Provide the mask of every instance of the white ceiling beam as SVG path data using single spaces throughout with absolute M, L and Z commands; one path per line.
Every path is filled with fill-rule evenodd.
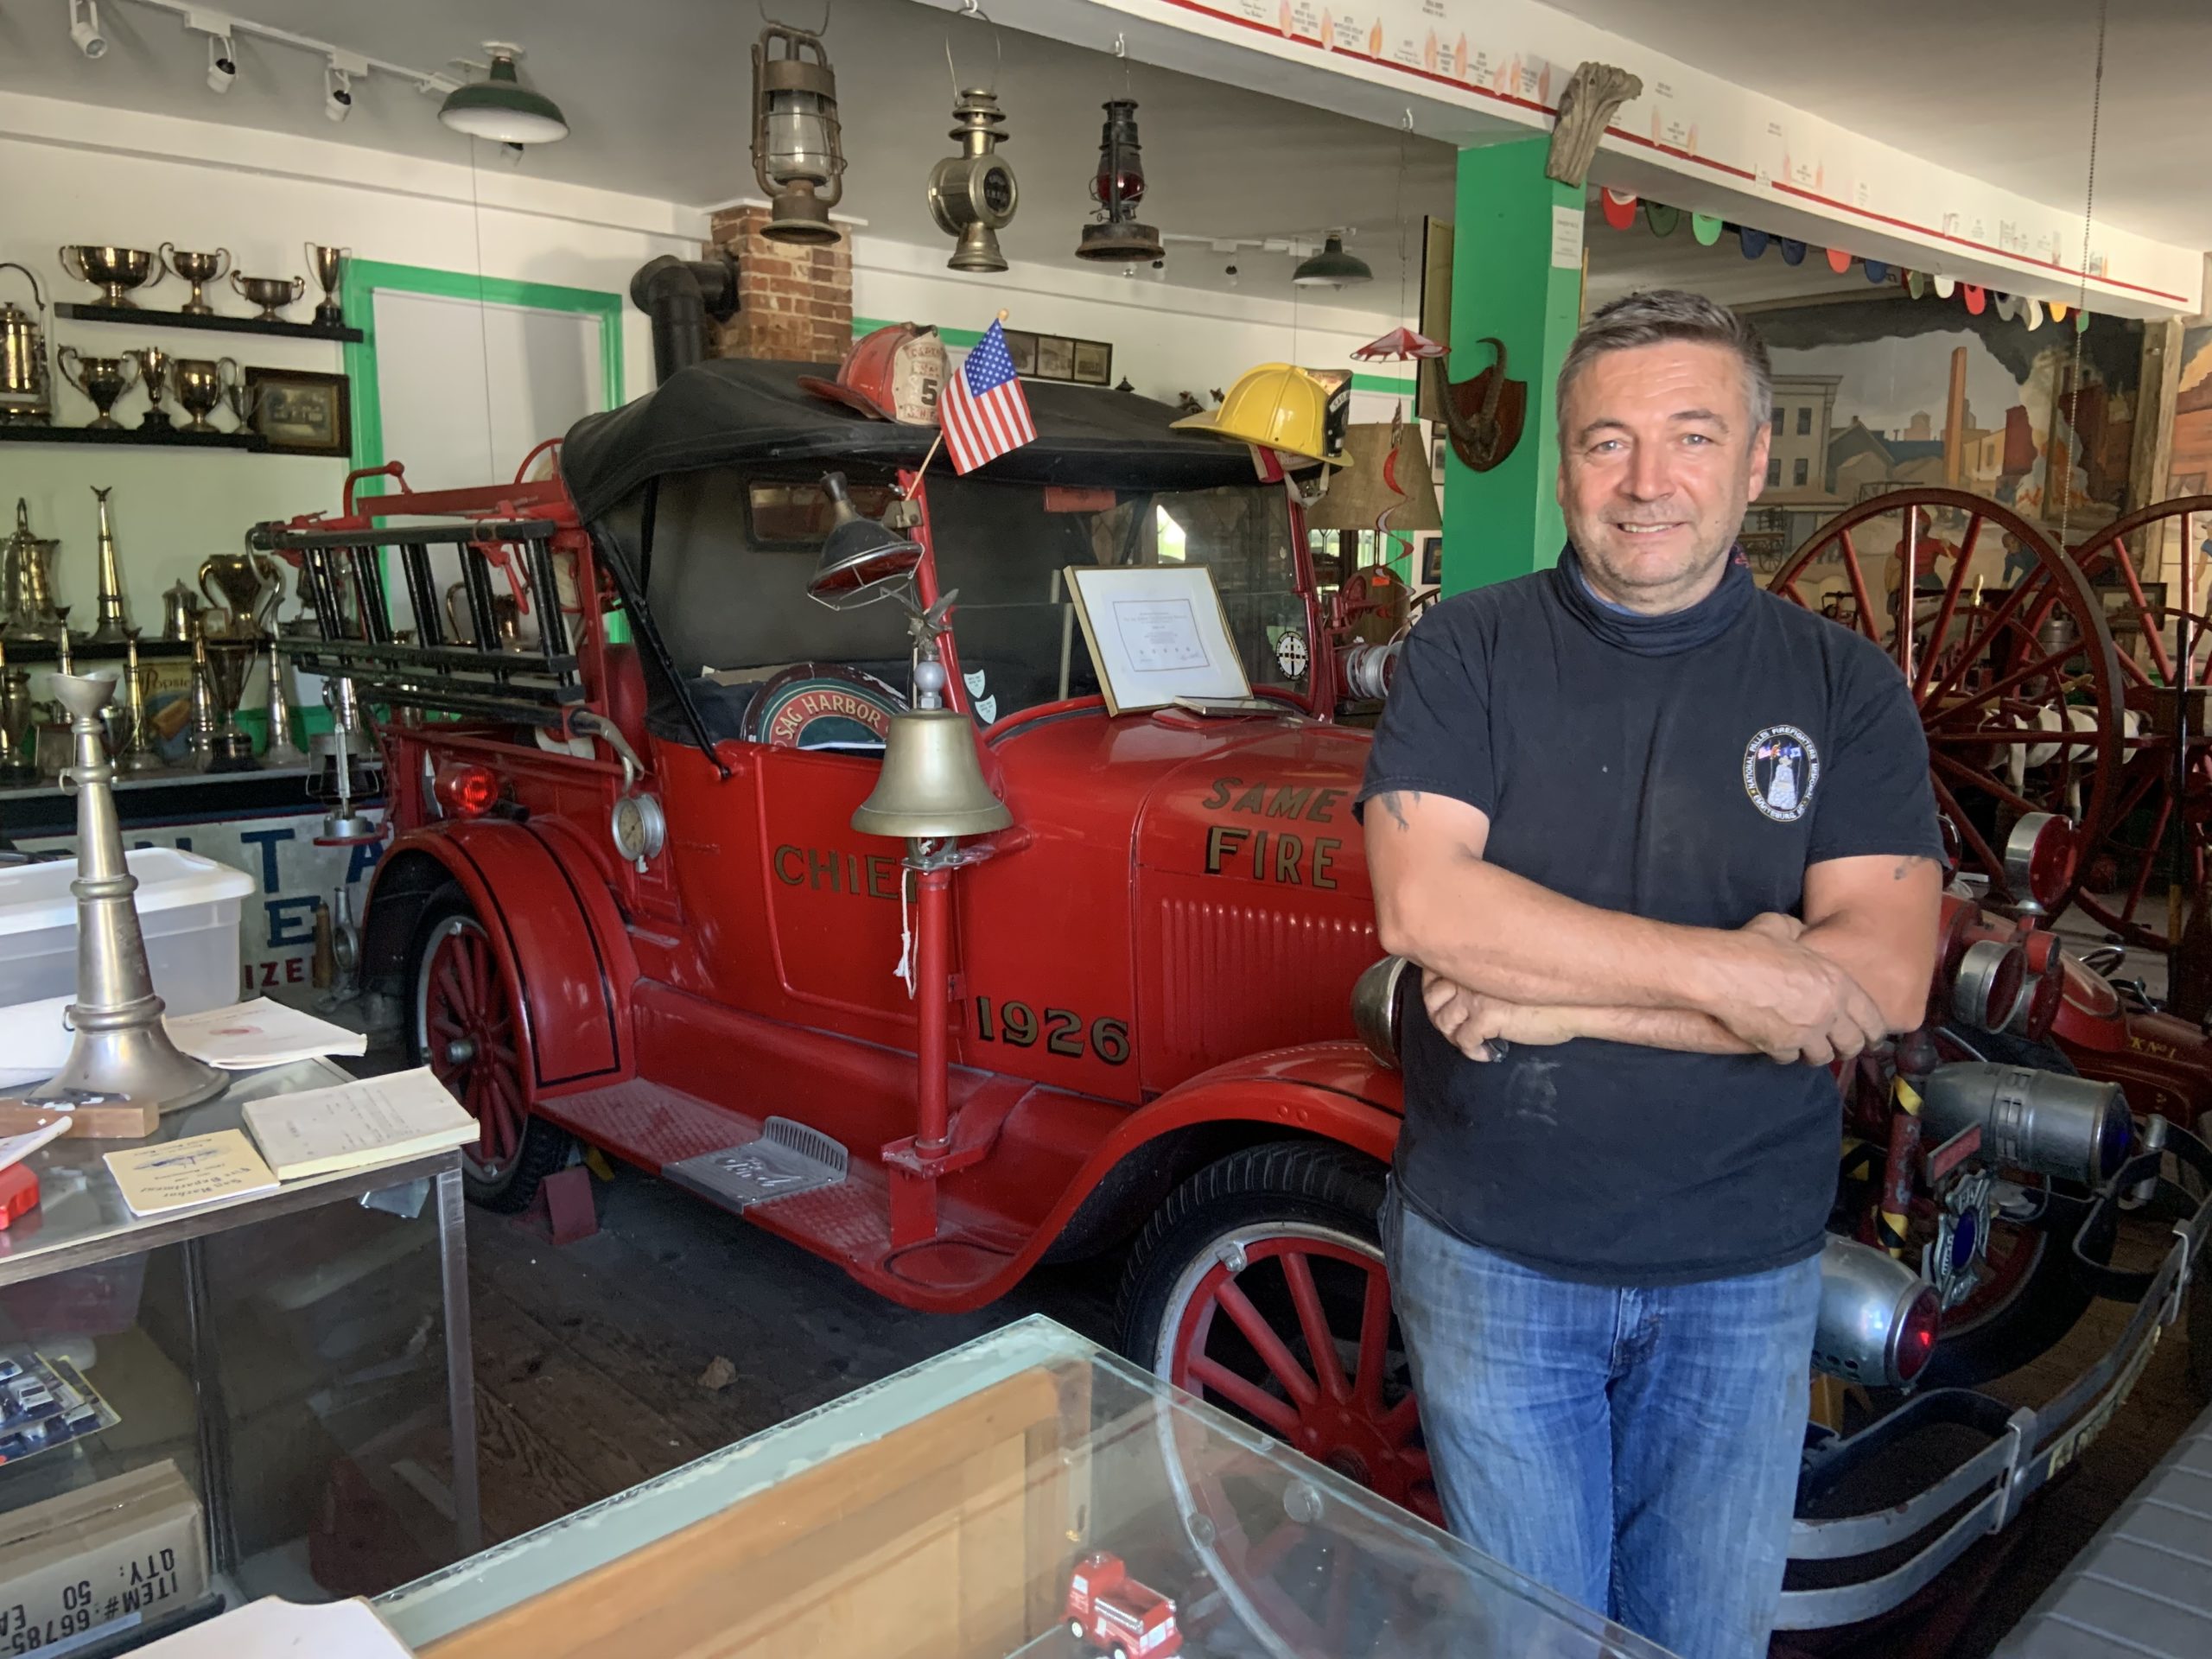
M 1878 141 L 1529 0 L 1344 0 L 1325 6 L 1320 0 L 998 0 L 990 13 L 1000 23 L 1146 62 L 1396 127 L 1464 146 L 1550 130 L 1557 96 L 1580 61 L 1596 59 L 1637 73 L 1644 91 L 1618 111 L 1600 146 L 1592 181 L 1856 255 L 2110 314 L 2154 319 L 2196 313 L 2204 299 L 2202 252 L 2102 225 L 2092 226 L 2085 265 L 2082 205 L 2039 201 L 1916 157 L 1899 144 Z M 1262 156 L 1224 164 L 1265 166 Z

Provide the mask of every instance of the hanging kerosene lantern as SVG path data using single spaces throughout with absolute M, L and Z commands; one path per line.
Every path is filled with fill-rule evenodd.
M 771 200 L 771 216 L 760 232 L 772 240 L 824 245 L 839 238 L 828 214 L 841 199 L 845 159 L 842 153 L 835 76 L 818 35 L 772 22 L 753 48 L 753 125 L 752 150 L 757 181 Z
M 992 91 L 971 88 L 962 91 L 953 110 L 951 137 L 962 143 L 963 153 L 939 161 L 932 169 L 926 191 L 931 212 L 940 229 L 958 239 L 948 268 L 966 272 L 1001 272 L 1008 268 L 995 233 L 1010 222 L 1018 204 L 1018 186 L 1010 163 L 995 150 L 1005 137 L 998 130 L 1007 118 Z
M 1134 220 L 1135 208 L 1144 194 L 1145 181 L 1135 115 L 1137 105 L 1134 99 L 1120 99 L 1106 101 L 1097 171 L 1091 184 L 1091 194 L 1103 213 L 1103 219 L 1082 228 L 1077 256 L 1090 260 L 1125 264 L 1163 259 L 1165 249 L 1156 229 Z

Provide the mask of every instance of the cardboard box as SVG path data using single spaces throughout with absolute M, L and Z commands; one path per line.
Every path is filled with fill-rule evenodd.
M 201 1504 L 175 1463 L 166 1460 L 0 1516 L 0 1639 L 14 1654 L 60 1654 L 95 1636 L 128 1628 L 190 1604 L 207 1592 Z

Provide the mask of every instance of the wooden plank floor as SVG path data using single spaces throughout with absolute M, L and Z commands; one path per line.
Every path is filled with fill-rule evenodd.
M 602 1229 L 595 1236 L 557 1249 L 528 1223 L 471 1209 L 468 1217 L 483 1506 L 487 1543 L 526 1530 L 1033 1313 L 1044 1313 L 1097 1340 L 1109 1341 L 1118 1266 L 1042 1270 L 1002 1302 L 974 1315 L 936 1316 L 909 1313 L 861 1289 L 830 1265 L 645 1175 L 620 1168 L 613 1183 L 594 1183 Z M 720 1389 L 700 1382 L 715 1358 L 728 1359 L 735 1376 Z

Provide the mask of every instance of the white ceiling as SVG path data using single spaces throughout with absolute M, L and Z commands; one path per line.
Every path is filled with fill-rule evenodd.
M 1443 144 L 1011 29 L 992 28 L 911 0 L 836 0 L 825 40 L 836 73 L 849 169 L 842 210 L 892 238 L 951 249 L 929 217 L 923 191 L 933 161 L 952 152 L 948 41 L 964 83 L 995 85 L 1008 116 L 1006 151 L 1021 183 L 1020 210 L 1000 240 L 1010 258 L 1071 265 L 1108 97 L 1136 98 L 1149 188 L 1139 216 L 1160 230 L 1230 238 L 1357 230 L 1349 246 L 1375 268 L 1374 285 L 1300 292 L 1306 302 L 1396 311 L 1399 239 L 1393 210 L 1402 156 L 1411 290 L 1417 295 L 1421 213 L 1450 211 L 1453 153 Z M 423 70 L 453 73 L 450 59 L 479 56 L 486 38 L 521 42 L 524 80 L 559 101 L 572 127 L 567 140 L 531 149 L 520 165 L 537 175 L 702 207 L 760 194 L 750 172 L 750 48 L 763 27 L 757 6 L 724 0 L 221 0 L 231 12 Z M 109 52 L 88 62 L 68 40 L 65 0 L 0 0 L 0 88 L 358 143 L 370 149 L 467 161 L 469 142 L 435 122 L 435 100 L 388 76 L 373 76 L 342 127 L 324 118 L 321 62 L 298 49 L 238 36 L 239 79 L 225 96 L 207 90 L 205 36 L 188 33 L 176 16 L 124 0 L 101 0 Z M 1170 250 L 1171 281 L 1224 288 L 1224 264 L 1240 265 L 1239 291 L 1288 298 L 1291 258 L 1245 250 L 1227 257 L 1180 245 Z M 798 27 L 819 26 L 821 0 L 778 0 L 768 8 Z M 485 165 L 506 164 L 486 146 Z
M 1850 0 L 1840 5 L 1802 0 L 1558 0 L 1572 15 L 1938 163 L 2056 207 L 2080 210 L 2088 181 L 2097 0 Z M 2110 8 L 2094 208 L 2097 220 L 2183 247 L 2212 248 L 2212 125 L 2202 116 L 2212 60 L 2212 4 L 2204 0 L 2114 0 Z

